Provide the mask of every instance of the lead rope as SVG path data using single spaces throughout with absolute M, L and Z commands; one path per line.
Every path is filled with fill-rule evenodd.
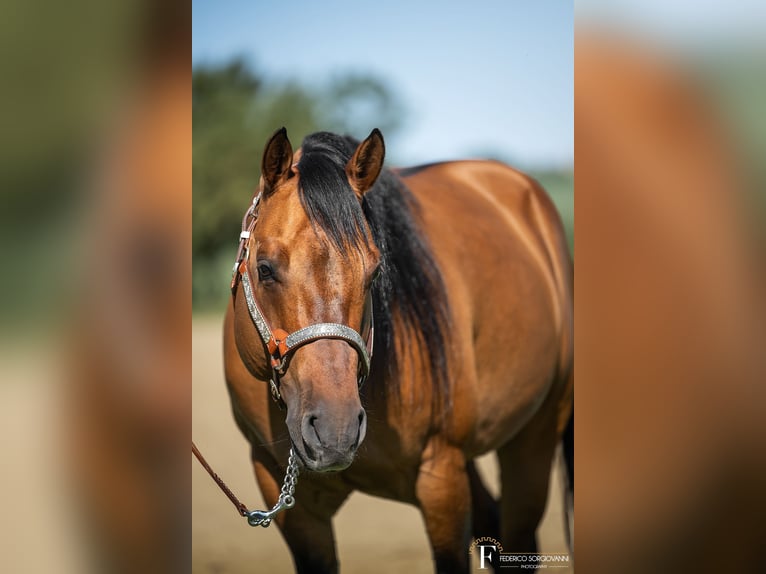
M 289 450 L 288 464 L 278 500 L 271 510 L 249 510 L 246 505 L 239 500 L 225 483 L 212 469 L 192 441 L 192 452 L 204 468 L 237 509 L 240 515 L 247 518 L 249 526 L 257 526 L 268 527 L 275 516 L 284 510 L 292 508 L 295 504 L 294 492 L 298 482 L 299 470 L 296 456 L 292 448 Z

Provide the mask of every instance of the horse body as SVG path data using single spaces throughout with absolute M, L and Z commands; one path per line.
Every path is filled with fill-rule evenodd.
M 437 165 L 405 179 L 421 203 L 425 227 L 447 284 L 453 319 L 451 332 L 456 359 L 451 366 L 455 369 L 458 412 L 468 419 L 460 425 L 461 435 L 455 436 L 469 458 L 494 450 L 514 436 L 537 410 L 556 382 L 565 381 L 572 364 L 572 324 L 571 269 L 566 245 L 555 209 L 546 194 L 534 180 L 497 162 L 463 161 Z
M 353 489 L 418 505 L 423 515 L 438 571 L 466 571 L 470 535 L 497 537 L 508 551 L 530 552 L 536 550 L 535 531 L 545 507 L 551 462 L 572 407 L 572 271 L 560 221 L 550 200 L 535 181 L 497 162 L 446 162 L 397 172 L 417 201 L 417 220 L 441 274 L 449 313 L 444 329 L 447 387 L 440 389 L 429 371 L 430 362 L 415 326 L 395 316 L 391 320 L 397 354 L 408 359 L 396 361 L 396 373 L 385 368 L 383 355 L 374 356 L 371 377 L 358 395 L 367 414 L 366 437 L 353 463 L 329 479 L 322 473 L 303 473 L 296 494 L 297 506 L 276 519 L 293 554 L 298 571 L 335 571 L 337 567 L 331 517 Z M 267 504 L 276 502 L 289 446 L 296 443 L 295 432 L 287 439 L 285 413 L 270 399 L 262 345 L 252 329 L 240 289 L 229 306 L 224 329 L 225 367 L 235 418 L 251 445 L 255 473 Z M 471 459 L 497 449 L 502 476 L 500 512 L 479 479 Z M 330 353 L 348 345 L 337 341 L 320 341 L 308 346 Z M 357 262 L 360 269 L 380 255 L 374 248 Z M 341 398 L 343 383 L 337 383 L 337 401 L 353 411 L 355 402 Z M 353 352 L 332 359 L 334 365 L 353 364 Z M 297 350 L 295 362 L 311 362 L 308 352 Z M 301 389 L 299 401 L 324 391 Z M 343 319 L 355 325 L 360 319 L 350 310 Z M 298 201 L 280 190 L 284 202 Z M 300 212 L 301 206 L 294 204 L 290 213 Z

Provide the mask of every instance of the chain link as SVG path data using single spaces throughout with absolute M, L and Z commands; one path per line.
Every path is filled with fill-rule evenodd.
M 252 526 L 257 526 L 268 527 L 275 516 L 284 510 L 292 508 L 295 504 L 295 499 L 294 495 L 298 480 L 299 472 L 299 467 L 297 462 L 297 458 L 292 448 L 289 450 L 288 464 L 278 500 L 272 509 L 268 511 L 252 510 L 247 515 L 248 523 Z

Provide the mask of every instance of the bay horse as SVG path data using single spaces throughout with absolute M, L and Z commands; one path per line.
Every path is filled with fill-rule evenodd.
M 496 161 L 455 161 L 398 170 L 384 169 L 385 143 L 377 128 L 363 142 L 325 132 L 308 135 L 294 154 L 284 127 L 273 134 L 264 151 L 259 184 L 242 241 L 224 328 L 225 374 L 235 420 L 249 442 L 256 479 L 269 507 L 276 503 L 291 446 L 303 467 L 293 507 L 275 519 L 290 549 L 298 572 L 337 572 L 338 566 L 331 518 L 353 490 L 412 504 L 421 510 L 437 572 L 468 572 L 471 537 L 490 536 L 500 541 L 505 551 L 536 552 L 536 530 L 544 511 L 554 453 L 571 418 L 573 401 L 573 271 L 561 222 L 551 201 L 537 181 Z M 497 450 L 503 494 L 498 506 L 480 480 L 472 459 Z

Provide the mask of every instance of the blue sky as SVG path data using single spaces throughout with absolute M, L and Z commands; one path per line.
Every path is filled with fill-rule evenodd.
M 193 64 L 224 61 L 236 55 L 243 55 L 271 77 L 319 84 L 335 74 L 351 71 L 373 73 L 388 82 L 404 103 L 407 112 L 405 126 L 389 147 L 406 164 L 498 153 L 521 167 L 572 167 L 573 161 L 573 0 L 528 0 L 422 1 L 350 2 L 346 0 L 326 0 L 281 2 L 193 0 Z
M 609 25 L 613 30 L 666 44 L 697 49 L 709 49 L 711 43 L 721 42 L 725 45 L 742 45 L 764 49 L 764 27 L 766 23 L 766 2 L 760 0 L 671 0 L 577 0 L 576 12 L 578 18 Z

